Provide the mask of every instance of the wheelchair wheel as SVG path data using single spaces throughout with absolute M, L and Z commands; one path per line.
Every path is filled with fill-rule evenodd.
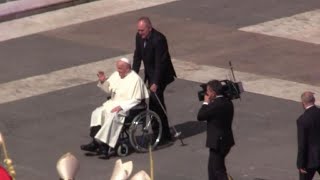
M 123 143 L 123 144 L 118 145 L 116 148 L 116 152 L 118 156 L 123 157 L 127 156 L 129 153 L 129 149 L 128 145 Z
M 154 149 L 158 144 L 160 140 L 162 132 L 162 126 L 160 118 L 156 113 L 150 110 L 148 111 L 144 111 L 140 113 L 134 118 L 130 127 L 129 137 L 131 145 L 132 145 L 137 152 L 147 152 L 149 148 L 149 144 L 150 144 L 152 149 Z

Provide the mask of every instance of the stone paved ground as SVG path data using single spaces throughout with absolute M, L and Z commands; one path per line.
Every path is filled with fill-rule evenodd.
M 311 22 L 319 16 L 320 1 L 316 0 L 305 1 L 301 0 L 263 1 L 245 0 L 240 2 L 235 0 L 221 1 L 201 0 L 197 1 L 181 0 L 141 9 L 132 2 L 126 10 L 111 5 L 105 8 L 105 12 L 119 8 L 122 12 L 88 21 L 83 21 L 65 26 L 51 20 L 53 14 L 42 14 L 42 21 L 36 21 L 37 17 L 0 24 L 1 33 L 8 37 L 14 32 L 16 38 L 3 40 L 0 44 L 0 92 L 1 96 L 0 113 L 0 130 L 6 138 L 10 156 L 14 161 L 17 173 L 17 179 L 57 179 L 56 162 L 61 155 L 70 151 L 80 160 L 81 166 L 77 179 L 83 180 L 98 179 L 109 179 L 116 157 L 106 160 L 85 156 L 79 148 L 81 144 L 89 142 L 88 129 L 90 112 L 104 101 L 104 95 L 96 86 L 90 75 L 86 78 L 81 75 L 86 73 L 94 75 L 97 68 L 107 69 L 111 72 L 113 58 L 130 54 L 134 47 L 135 21 L 139 16 L 146 15 L 151 17 L 155 27 L 166 34 L 178 74 L 178 79 L 167 88 L 166 95 L 170 123 L 182 132 L 186 146 L 181 146 L 178 140 L 170 147 L 161 147 L 153 153 L 155 166 L 155 179 L 190 180 L 207 179 L 206 167 L 208 152 L 204 145 L 206 124 L 197 122 L 196 115 L 201 104 L 197 99 L 196 93 L 199 89 L 199 83 L 212 78 L 223 78 L 227 76 L 228 61 L 232 61 L 237 75 L 241 75 L 244 85 L 248 84 L 248 91 L 242 97 L 241 101 L 234 101 L 235 107 L 234 129 L 236 144 L 227 159 L 228 172 L 237 180 L 265 179 L 270 180 L 297 180 L 297 172 L 295 167 L 296 151 L 296 131 L 295 120 L 302 111 L 301 106 L 294 95 L 298 97 L 305 87 L 317 92 L 319 91 L 319 61 L 320 49 L 318 41 L 310 41 L 318 31 Z M 134 172 L 144 169 L 148 171 L 149 163 L 148 154 L 133 153 L 122 160 L 134 160 Z M 279 19 L 290 17 L 302 13 L 311 14 L 313 18 L 305 18 L 304 28 L 298 27 L 291 23 L 279 23 Z M 29 22 L 22 28 L 13 28 L 18 26 L 22 21 Z M 299 29 L 299 34 L 290 34 L 289 29 Z M 73 72 L 69 70 L 80 66 L 85 68 Z M 278 33 L 282 30 L 290 35 L 284 37 Z M 39 24 L 49 29 L 41 31 Z M 67 18 L 71 12 L 62 15 L 70 22 Z M 268 29 L 268 35 L 260 34 Z M 94 12 L 87 11 L 90 18 Z M 2 31 L 10 27 L 12 31 Z M 34 33 L 25 34 L 27 30 Z M 40 28 L 31 31 L 32 27 Z M 309 40 L 305 34 L 310 34 Z M 126 3 L 122 1 L 113 3 Z M 105 68 L 99 64 L 104 63 Z

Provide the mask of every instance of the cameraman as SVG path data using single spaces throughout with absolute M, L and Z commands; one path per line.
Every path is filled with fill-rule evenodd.
M 225 158 L 234 144 L 234 139 L 232 129 L 232 124 L 234 112 L 234 109 L 232 101 L 223 96 L 223 87 L 220 81 L 216 80 L 212 80 L 207 83 L 206 89 L 206 93 L 204 97 L 204 101 L 198 113 L 197 119 L 200 121 L 207 121 L 207 138 L 206 145 L 210 150 L 208 165 L 208 174 L 209 180 L 228 180 L 227 171 L 225 165 Z

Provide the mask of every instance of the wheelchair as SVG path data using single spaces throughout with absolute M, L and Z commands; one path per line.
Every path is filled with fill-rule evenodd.
M 117 155 L 121 157 L 127 156 L 129 153 L 129 146 L 131 146 L 136 152 L 143 153 L 148 151 L 150 146 L 152 150 L 155 149 L 159 142 L 162 134 L 162 126 L 160 117 L 155 112 L 150 110 L 144 100 L 141 103 L 130 109 L 128 115 L 125 119 L 121 132 L 119 136 L 118 141 L 114 149 Z

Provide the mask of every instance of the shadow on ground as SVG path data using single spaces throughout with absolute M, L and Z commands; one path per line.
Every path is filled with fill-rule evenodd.
M 184 123 L 176 125 L 175 127 L 179 133 L 180 131 L 181 133 L 181 138 L 183 139 L 205 132 L 207 126 L 205 122 L 189 121 Z

